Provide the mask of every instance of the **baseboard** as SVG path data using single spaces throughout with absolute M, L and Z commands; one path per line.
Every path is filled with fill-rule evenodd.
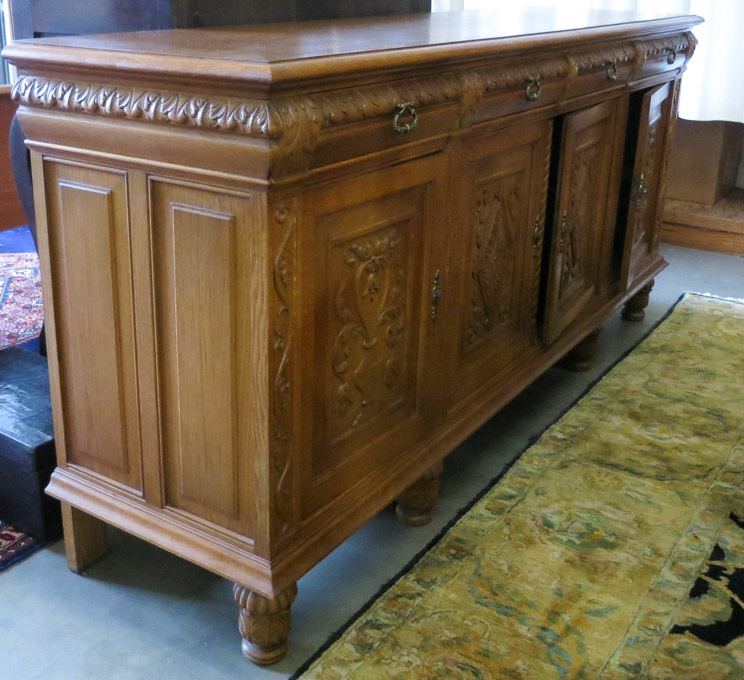
M 718 201 L 712 206 L 670 199 L 665 201 L 662 219 L 661 240 L 676 245 L 731 254 L 744 255 L 744 189 L 736 189 L 732 193 Z

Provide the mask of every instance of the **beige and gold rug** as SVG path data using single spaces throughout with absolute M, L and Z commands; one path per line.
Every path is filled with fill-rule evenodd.
M 300 675 L 305 680 L 380 680 L 453 678 L 495 680 L 628 680 L 632 679 L 733 680 L 744 676 L 744 303 L 688 294 L 681 300 L 667 319 L 516 461 L 513 467 L 412 567 L 393 584 Z

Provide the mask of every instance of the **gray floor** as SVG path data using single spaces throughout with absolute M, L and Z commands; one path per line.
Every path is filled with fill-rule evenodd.
M 441 498 L 433 524 L 416 530 L 399 525 L 388 511 L 373 519 L 301 580 L 293 612 L 293 626 L 288 657 L 269 669 L 258 669 L 241 656 L 231 584 L 203 570 L 118 531 L 110 531 L 111 554 L 82 577 L 67 571 L 62 542 L 49 546 L 0 575 L 0 631 L 2 635 L 2 677 L 20 680 L 43 678 L 47 680 L 125 679 L 130 680 L 278 679 L 287 677 L 436 534 L 438 530 L 523 448 L 530 437 L 544 428 L 602 372 L 657 321 L 686 289 L 731 297 L 744 297 L 744 259 L 668 246 L 663 251 L 671 265 L 658 277 L 644 323 L 621 322 L 618 313 L 605 324 L 592 372 L 578 374 L 552 369 L 446 459 Z

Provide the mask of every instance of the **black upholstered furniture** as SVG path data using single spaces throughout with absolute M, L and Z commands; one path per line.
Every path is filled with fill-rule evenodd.
M 61 535 L 61 518 L 59 502 L 43 493 L 55 465 L 55 452 L 47 364 L 46 359 L 38 354 L 18 347 L 0 349 L 0 517 L 18 529 L 43 541 L 53 540 Z

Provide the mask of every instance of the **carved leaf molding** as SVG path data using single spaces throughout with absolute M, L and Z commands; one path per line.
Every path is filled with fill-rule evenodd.
M 230 132 L 277 137 L 282 134 L 277 124 L 273 124 L 269 105 L 265 102 L 213 97 L 192 96 L 168 92 L 157 92 L 139 89 L 126 89 L 99 84 L 70 82 L 24 75 L 16 81 L 11 92 L 12 99 L 19 104 L 131 119 L 141 119 L 178 125 L 207 128 Z
M 297 97 L 286 97 L 270 101 L 157 91 L 94 83 L 74 82 L 29 75 L 21 76 L 12 87 L 11 97 L 18 104 L 67 111 L 201 128 L 280 140 L 286 156 L 297 153 L 301 156 L 312 150 L 322 129 L 390 114 L 400 101 L 414 101 L 418 107 L 460 101 L 461 111 L 473 110 L 483 94 L 523 85 L 526 79 L 538 75 L 544 79 L 568 77 L 575 68 L 581 70 L 598 68 L 613 60 L 619 63 L 656 56 L 672 49 L 690 56 L 696 42 L 689 32 L 677 35 L 609 47 L 605 49 L 443 74 Z

